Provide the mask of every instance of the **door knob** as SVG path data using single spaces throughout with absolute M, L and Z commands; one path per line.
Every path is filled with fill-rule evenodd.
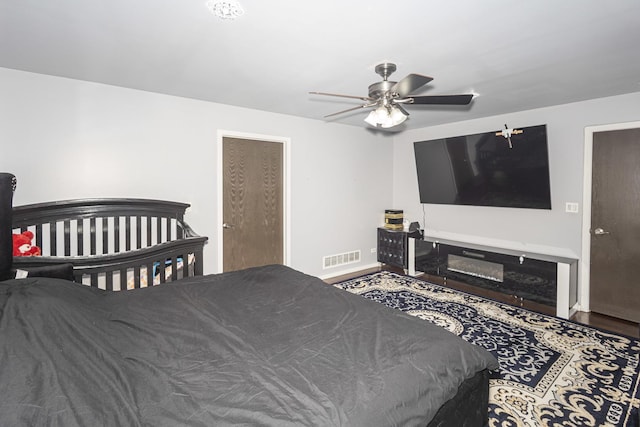
M 611 234 L 609 232 L 604 230 L 601 228 L 597 228 L 594 230 L 594 234 L 597 235 Z
M 228 229 L 233 228 L 233 225 L 227 223 L 223 223 L 223 228 Z

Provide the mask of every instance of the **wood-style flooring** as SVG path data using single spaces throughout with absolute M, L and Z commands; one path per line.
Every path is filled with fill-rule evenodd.
M 577 312 L 569 320 L 579 323 L 587 325 L 614 333 L 629 336 L 637 339 L 640 338 L 640 328 L 638 324 L 624 320 L 615 318 L 601 314 L 590 312 Z M 480 288 L 449 280 L 445 286 L 458 290 L 514 305 L 518 305 L 524 308 L 543 313 L 553 315 L 554 309 L 544 305 L 526 301 L 515 301 L 513 297 Z M 345 280 L 381 270 L 378 268 L 374 268 L 353 273 L 325 280 L 326 283 L 333 284 Z M 438 284 L 443 284 L 441 278 L 426 275 L 418 278 Z M 385 266 L 384 269 L 403 274 L 403 270 Z

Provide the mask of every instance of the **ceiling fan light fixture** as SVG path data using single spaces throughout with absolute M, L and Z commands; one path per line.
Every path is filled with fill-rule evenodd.
M 386 106 L 382 105 L 371 111 L 364 121 L 370 125 L 376 127 L 385 128 L 390 128 L 398 125 L 404 122 L 408 117 L 398 108 L 394 106 L 384 107 Z
M 325 116 L 325 118 L 364 108 L 374 108 L 363 121 L 376 128 L 389 128 L 397 126 L 405 122 L 409 114 L 404 105 L 410 106 L 414 104 L 421 105 L 469 105 L 477 94 L 435 95 L 415 96 L 415 92 L 433 80 L 433 77 L 413 73 L 406 76 L 397 82 L 391 81 L 387 78 L 396 70 L 396 65 L 392 63 L 385 63 L 377 65 L 374 71 L 384 79 L 368 86 L 368 96 L 365 97 L 321 92 L 309 92 L 313 94 L 358 99 L 364 101 L 363 104 Z
M 222 19 L 227 19 L 232 20 L 244 14 L 244 11 L 240 3 L 234 0 L 226 1 L 228 0 L 209 0 L 206 4 L 208 9 L 216 16 Z
M 391 120 L 392 124 L 392 126 L 396 126 L 402 123 L 409 117 L 398 108 L 396 107 L 392 107 L 391 111 L 389 112 L 389 116 Z

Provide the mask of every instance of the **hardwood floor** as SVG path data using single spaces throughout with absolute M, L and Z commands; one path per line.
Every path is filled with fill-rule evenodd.
M 578 312 L 570 319 L 573 321 L 616 333 L 626 335 L 637 339 L 640 338 L 640 329 L 638 324 L 636 323 L 620 319 L 597 313 L 589 312 Z
M 596 313 L 588 312 L 578 312 L 572 316 L 570 320 L 576 322 L 614 333 L 629 336 L 637 339 L 640 338 L 640 329 L 639 324 Z M 445 286 L 465 292 L 503 302 L 510 304 L 522 306 L 524 308 L 550 315 L 554 315 L 555 310 L 547 306 L 527 301 L 516 301 L 512 297 L 480 288 L 467 285 L 463 283 L 452 281 L 448 281 Z M 380 267 L 359 271 L 351 274 L 340 276 L 325 280 L 326 283 L 332 284 L 373 272 L 380 271 Z M 426 275 L 418 278 L 438 284 L 443 284 L 440 278 Z M 403 275 L 402 269 L 384 266 L 385 270 L 393 271 Z

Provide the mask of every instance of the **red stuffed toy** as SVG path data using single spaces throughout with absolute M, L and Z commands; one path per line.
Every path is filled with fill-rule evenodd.
M 39 247 L 31 244 L 34 236 L 32 232 L 28 230 L 20 234 L 13 234 L 13 256 L 34 256 L 41 255 L 41 251 Z

